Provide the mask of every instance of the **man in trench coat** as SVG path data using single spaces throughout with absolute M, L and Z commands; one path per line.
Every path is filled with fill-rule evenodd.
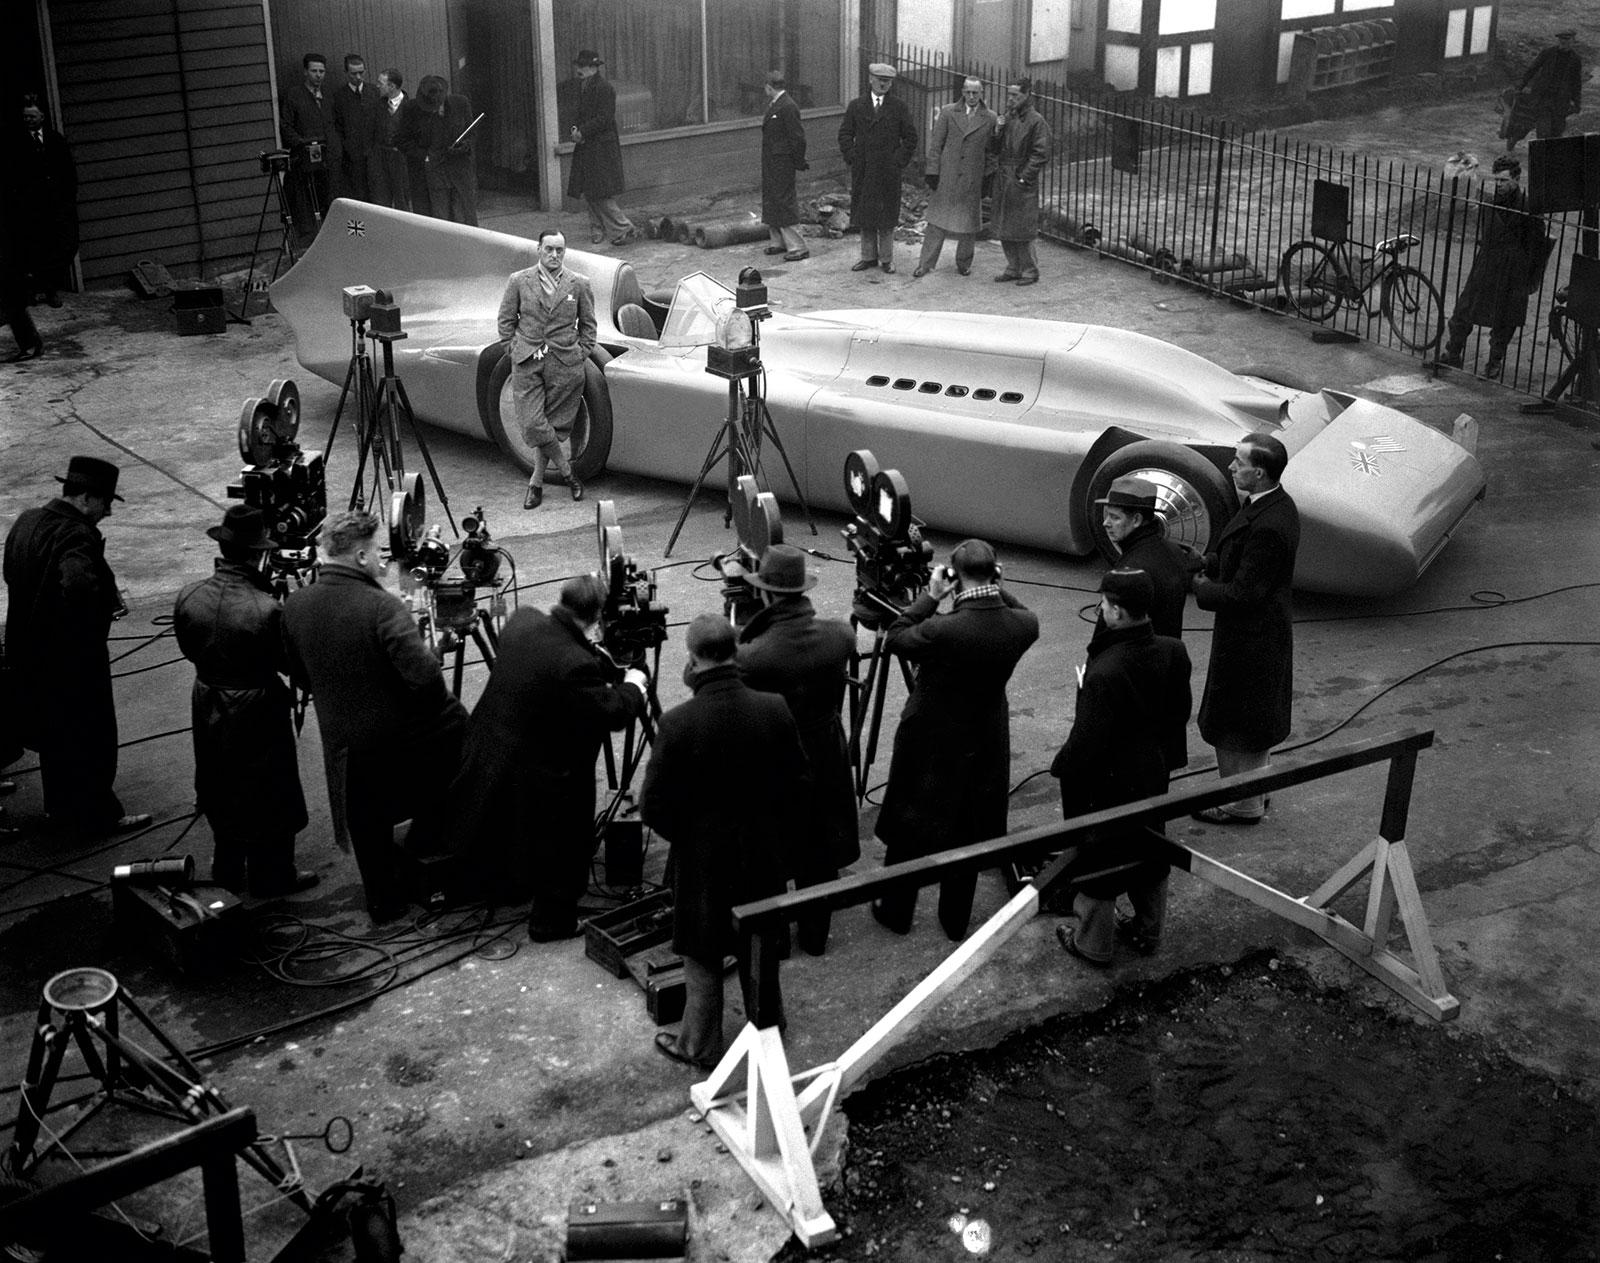
M 1268 766 L 1271 748 L 1285 739 L 1291 728 L 1293 639 L 1291 589 L 1300 529 L 1297 507 L 1280 483 L 1289 456 L 1277 437 L 1265 432 L 1248 435 L 1238 443 L 1229 471 L 1244 505 L 1219 535 L 1215 553 L 1207 554 L 1205 571 L 1192 579 L 1197 606 L 1215 613 L 1208 670 L 1198 720 L 1201 737 L 1215 748 L 1220 776 L 1226 777 Z M 1254 795 L 1231 804 L 1194 813 L 1195 818 L 1210 824 L 1255 825 L 1265 813 L 1264 796 Z
M 969 275 L 981 218 L 981 201 L 985 176 L 992 162 L 989 143 L 999 119 L 982 99 L 982 80 L 968 76 L 964 82 L 960 101 L 940 109 L 926 147 L 925 178 L 931 192 L 926 213 L 927 221 L 921 255 L 913 276 L 920 278 L 936 267 L 946 236 L 956 237 L 955 261 L 959 275 Z
M 586 201 L 591 227 L 591 242 L 598 245 L 608 240 L 614 246 L 636 240 L 641 234 L 617 204 L 616 196 L 626 189 L 616 117 L 616 91 L 602 73 L 604 61 L 595 50 L 580 50 L 573 63 L 578 79 L 574 122 L 568 135 L 574 146 L 569 177 L 568 196 Z
M 1006 833 L 1010 766 L 1007 683 L 1018 661 L 1039 636 L 1038 618 L 1000 584 L 999 566 L 992 546 L 972 538 L 952 552 L 949 570 L 936 571 L 927 589 L 891 624 L 884 647 L 917 666 L 917 677 L 895 735 L 888 781 L 875 833 L 886 845 L 885 864 L 894 864 L 996 837 Z M 942 929 L 956 942 L 966 934 L 975 890 L 976 871 L 948 874 L 940 884 L 938 914 Z M 909 933 L 917 897 L 915 889 L 887 895 L 872 905 L 873 917 L 894 933 Z M 955 605 L 949 614 L 937 615 L 940 602 L 953 593 Z
M 889 63 L 873 63 L 868 67 L 869 91 L 848 103 L 838 136 L 841 153 L 851 172 L 851 225 L 861 230 L 860 257 L 851 270 L 864 272 L 877 266 L 887 273 L 893 273 L 893 233 L 899 222 L 902 172 L 914 155 L 919 138 L 906 103 L 889 94 L 897 71 Z
M 466 894 L 503 906 L 533 896 L 528 929 L 534 942 L 570 938 L 578 932 L 576 909 L 585 890 L 595 846 L 595 766 L 606 739 L 645 713 L 647 676 L 635 668 L 621 675 L 593 641 L 606 596 L 606 582 L 594 574 L 568 579 L 548 614 L 525 607 L 510 616 L 500 636 L 496 661 L 488 683 L 471 716 L 462 770 L 451 793 L 451 852 L 457 857 Z
M 646 823 L 672 845 L 670 868 L 674 899 L 673 947 L 684 958 L 686 1004 L 679 1034 L 657 1034 L 656 1048 L 669 1058 L 700 1069 L 713 1067 L 723 1051 L 723 960 L 736 952 L 746 1014 L 760 1027 L 784 1026 L 775 959 L 763 952 L 764 977 L 759 978 L 732 932 L 731 909 L 738 904 L 783 893 L 786 842 L 803 810 L 810 784 L 805 753 L 788 706 L 781 697 L 753 690 L 739 679 L 734 630 L 724 618 L 707 614 L 693 619 L 685 639 L 690 658 L 685 677 L 695 696 L 662 716 L 644 782 L 640 811 Z
M 767 73 L 765 89 L 768 101 L 762 124 L 762 221 L 768 226 L 771 243 L 766 249 L 767 255 L 783 255 L 786 261 L 801 261 L 810 255 L 798 228 L 800 217 L 796 187 L 797 172 L 808 169 L 806 158 L 807 140 L 798 107 L 786 89 L 786 77 L 782 71 L 774 70 Z
M 812 788 L 786 869 L 798 889 L 836 879 L 839 869 L 860 858 L 859 835 L 851 766 L 842 717 L 848 666 L 856 641 L 849 625 L 837 619 L 819 619 L 806 593 L 818 582 L 799 548 L 773 543 L 763 554 L 758 572 L 747 580 L 761 595 L 764 604 L 739 633 L 737 659 L 743 681 L 753 689 L 782 695 L 795 719 L 811 767 Z M 801 921 L 797 940 L 809 955 L 823 955 L 830 929 L 830 913 L 824 910 Z
M 1035 248 L 1040 210 L 1039 177 L 1051 154 L 1052 134 L 1048 123 L 1032 103 L 1031 80 L 1025 76 L 1007 86 L 1007 110 L 990 142 L 999 155 L 994 187 L 992 232 L 1001 243 L 1006 259 L 1006 269 L 994 278 L 998 282 L 1013 281 L 1019 285 L 1033 285 L 1040 279 Z

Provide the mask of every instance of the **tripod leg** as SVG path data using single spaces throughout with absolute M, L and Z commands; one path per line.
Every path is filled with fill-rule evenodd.
M 858 802 L 865 796 L 865 767 L 862 761 L 862 747 L 861 738 L 871 706 L 880 662 L 876 641 L 873 648 L 865 658 L 867 669 L 859 684 L 852 686 L 852 717 L 849 744 L 849 748 Z
M 454 658 L 452 669 L 452 693 L 459 701 L 464 674 L 466 642 L 457 635 L 453 648 Z
M 19 1106 L 13 1133 L 12 1143 L 6 1154 L 5 1168 L 13 1177 L 23 1175 L 32 1157 L 40 1129 L 68 1042 L 64 1030 L 50 1025 L 47 1020 L 40 1023 L 30 1050 L 28 1069 L 21 1087 Z
M 436 491 L 441 506 L 454 534 L 459 537 L 460 531 L 449 505 L 448 498 L 424 437 L 418 425 L 403 383 L 396 375 L 392 380 L 402 409 L 402 414 L 412 433 Z
M 336 411 L 324 449 L 326 453 L 331 453 L 346 403 L 352 387 L 358 382 L 360 333 L 353 332 L 353 342 L 355 343 L 336 407 Z M 360 393 L 358 386 L 357 391 L 358 404 Z
M 480 621 L 474 624 L 471 634 L 474 642 L 477 646 L 485 663 L 492 671 L 497 659 L 497 648 L 492 629 L 488 624 L 488 615 L 480 611 L 479 616 Z
M 817 525 L 804 492 L 801 488 L 780 436 L 763 399 L 758 398 L 756 402 L 760 409 L 762 428 L 779 454 L 788 477 L 806 517 L 813 535 L 819 534 Z
M 872 703 L 867 746 L 864 758 L 862 774 L 862 796 L 866 791 L 866 773 L 875 761 L 880 731 L 888 678 L 887 650 L 884 644 L 886 633 L 880 630 L 876 650 L 879 660 Z
M 731 451 L 731 440 L 728 434 L 731 422 L 726 420 L 714 439 L 700 470 L 692 484 L 663 553 L 663 557 L 670 557 L 676 541 L 709 472 L 720 459 Z

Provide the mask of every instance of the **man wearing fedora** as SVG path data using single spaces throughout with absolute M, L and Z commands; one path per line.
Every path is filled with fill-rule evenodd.
M 592 243 L 619 245 L 639 239 L 639 231 L 617 205 L 616 195 L 625 190 L 620 142 L 616 122 L 616 91 L 600 71 L 605 61 L 595 50 L 580 50 L 573 62 L 578 81 L 573 122 L 568 136 L 574 145 L 569 178 L 568 196 L 584 200 L 588 205 Z
M 111 514 L 119 475 L 118 466 L 95 457 L 77 456 L 70 459 L 60 496 L 20 514 L 6 538 L 3 570 L 9 593 L 6 633 L 7 664 L 14 691 L 15 718 L 24 746 L 38 752 L 45 810 L 56 827 L 85 838 L 142 827 L 152 820 L 148 813 L 126 813 L 113 789 L 118 763 L 118 734 L 107 641 L 111 622 L 126 612 L 97 525 Z
M 879 268 L 886 273 L 893 273 L 893 233 L 899 222 L 902 173 L 916 151 L 918 135 L 906 103 L 889 94 L 897 71 L 889 63 L 872 63 L 868 68 L 869 90 L 848 104 L 837 138 L 845 162 L 851 171 L 851 225 L 861 231 L 860 257 L 851 270 L 859 272 Z
M 820 619 L 806 594 L 818 582 L 799 548 L 775 543 L 764 551 L 757 573 L 747 578 L 758 591 L 763 606 L 739 632 L 737 659 L 743 681 L 754 690 L 782 695 L 795 721 L 810 765 L 812 785 L 787 871 L 798 889 L 836 879 L 839 870 L 860 857 L 858 820 L 842 712 L 849 663 L 855 644 L 854 632 L 840 619 Z M 812 956 L 825 953 L 831 914 L 825 909 L 801 922 L 798 935 L 800 947 Z
M 1102 524 L 1108 538 L 1119 551 L 1116 569 L 1142 570 L 1151 578 L 1154 589 L 1148 617 L 1157 635 L 1181 638 L 1191 572 L 1203 563 L 1196 553 L 1186 554 L 1180 546 L 1166 538 L 1163 522 L 1158 512 L 1158 490 L 1154 482 L 1134 476 L 1125 476 L 1114 479 L 1106 496 L 1095 501 L 1102 509 Z
M 679 1034 L 658 1033 L 654 1044 L 664 1056 L 697 1069 L 713 1068 L 723 1052 L 723 965 L 726 955 L 737 954 L 746 1015 L 760 1028 L 784 1025 L 775 952 L 762 952 L 760 977 L 732 931 L 731 910 L 735 905 L 783 893 L 787 839 L 798 827 L 810 785 L 804 752 L 792 714 L 781 698 L 751 689 L 740 679 L 734 630 L 725 618 L 703 613 L 691 622 L 685 641 L 690 658 L 684 677 L 694 696 L 661 716 L 639 803 L 644 821 L 670 843 L 674 913 L 672 946 L 684 959 L 685 1005 Z
M 1006 685 L 1019 660 L 1039 636 L 1039 619 L 1001 585 L 1000 567 L 993 547 L 983 540 L 967 539 L 952 552 L 949 566 L 937 568 L 927 588 L 890 624 L 885 649 L 918 666 L 916 680 L 895 734 L 888 781 L 875 833 L 886 845 L 885 863 L 890 865 L 1004 835 L 1007 829 L 1010 766 L 1009 713 Z M 947 874 L 940 883 L 938 917 L 947 937 L 958 942 L 967 932 L 976 883 L 976 871 Z M 918 894 L 914 888 L 886 895 L 871 906 L 874 919 L 895 933 L 909 933 Z M 937 613 L 945 596 L 954 597 L 951 612 Z
M 191 705 L 197 803 L 214 833 L 212 880 L 236 892 L 266 899 L 307 889 L 318 883 L 316 874 L 295 869 L 294 838 L 307 822 L 292 721 L 293 697 L 284 680 L 288 667 L 282 635 L 282 608 L 264 568 L 274 544 L 263 513 L 256 507 L 237 504 L 228 506 L 221 523 L 206 530 L 220 550 L 211 576 L 183 588 L 174 608 L 174 632 L 181 652 L 196 666 Z
M 1147 572 L 1119 567 L 1104 574 L 1100 584 L 1099 626 L 1088 646 L 1086 665 L 1080 667 L 1073 728 L 1049 770 L 1061 783 L 1063 817 L 1067 820 L 1167 792 L 1170 771 L 1187 763 L 1186 729 L 1191 707 L 1191 664 L 1182 641 L 1155 633 L 1149 615 L 1156 590 Z M 1066 951 L 1101 969 L 1112 962 L 1114 934 L 1145 955 L 1155 951 L 1163 931 L 1169 865 L 1153 859 L 1135 869 L 1089 881 L 1075 891 L 1073 906 L 1077 926 L 1058 925 L 1056 935 Z M 1097 869 L 1136 859 L 1145 833 L 1142 824 L 1101 840 L 1089 862 Z M 1122 924 L 1114 923 L 1116 898 L 1128 894 L 1134 915 Z

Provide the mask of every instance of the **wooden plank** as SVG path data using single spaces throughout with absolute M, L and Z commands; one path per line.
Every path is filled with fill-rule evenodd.
M 169 27 L 159 23 L 146 27 L 120 35 L 56 42 L 57 68 L 99 67 L 104 74 L 104 63 L 126 59 L 144 61 L 174 54 L 178 43 Z
M 1363 932 L 1372 941 L 1375 950 L 1386 950 L 1392 923 L 1394 908 L 1393 889 L 1388 877 L 1389 842 L 1381 836 L 1376 843 L 1373 855 L 1372 878 L 1369 888 Z
M 1201 880 L 1237 895 L 1304 928 L 1321 934 L 1330 915 L 1200 852 L 1192 852 L 1191 874 Z
M 1314 908 L 1324 907 L 1338 898 L 1359 881 L 1365 872 L 1371 868 L 1377 843 L 1369 844 L 1326 880 L 1311 894 L 1303 897 L 1303 902 Z
M 1460 1002 L 1449 994 L 1433 995 L 1426 990 L 1417 974 L 1391 955 L 1377 956 L 1354 949 L 1341 942 L 1329 939 L 1330 944 L 1357 965 L 1404 999 L 1438 1021 L 1450 1021 L 1459 1016 Z
M 1390 849 L 1388 859 L 1390 877 L 1422 986 L 1430 996 L 1441 997 L 1447 996 L 1447 989 L 1439 963 L 1405 843 L 1397 841 Z
M 69 139 L 72 143 L 75 155 L 81 153 L 86 145 L 109 142 L 142 135 L 151 131 L 181 129 L 183 122 L 182 110 L 175 110 L 164 114 L 146 115 L 131 118 L 124 115 L 110 115 L 93 119 L 81 118 L 69 124 Z
M 165 98 L 181 107 L 181 92 L 178 77 L 175 72 L 167 74 L 141 74 L 118 78 L 102 75 L 74 85 L 69 95 L 74 102 L 122 101 L 125 109 L 135 114 L 150 112 L 150 98 Z
M 1402 841 L 1405 836 L 1416 765 L 1417 753 L 1413 750 L 1395 756 L 1390 765 L 1380 826 L 1380 834 L 1391 841 Z

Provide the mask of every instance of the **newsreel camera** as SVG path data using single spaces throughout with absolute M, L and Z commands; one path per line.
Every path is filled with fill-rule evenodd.
M 784 542 L 783 525 L 777 499 L 772 493 L 761 491 L 753 475 L 742 475 L 736 480 L 733 503 L 733 521 L 739 541 L 737 548 L 729 553 L 716 555 L 711 559 L 723 577 L 722 595 L 725 613 L 738 628 L 743 626 L 763 607 L 759 595 L 748 581 L 748 575 L 758 570 L 763 556 L 770 545 Z
M 923 522 L 912 514 L 908 483 L 898 470 L 882 470 L 871 451 L 861 449 L 847 455 L 844 470 L 845 489 L 856 518 L 841 530 L 847 546 L 857 562 L 855 609 L 858 620 L 871 627 L 897 616 L 931 582 L 933 547 L 923 536 Z
M 424 527 L 426 513 L 421 475 L 409 474 L 402 481 L 402 488 L 390 496 L 389 547 L 392 558 L 402 567 L 404 577 L 413 585 L 413 613 L 426 640 L 441 660 L 452 658 L 452 689 L 459 697 L 468 641 L 475 643 L 491 669 L 497 657 L 498 633 L 506 615 L 505 586 L 498 581 L 501 558 L 510 556 L 492 540 L 482 506 L 461 520 L 462 537 L 454 552 L 442 538 L 441 526 Z M 479 604 L 481 588 L 492 589 L 487 609 Z
M 291 379 L 275 379 L 263 397 L 245 400 L 236 435 L 241 459 L 247 462 L 237 483 L 228 486 L 225 494 L 261 511 L 268 524 L 274 545 L 270 561 L 276 584 L 284 588 L 292 578 L 299 585 L 316 562 L 316 539 L 327 513 L 325 463 L 322 451 L 304 451 L 296 441 L 301 409 L 299 392 Z
M 599 574 L 608 587 L 602 614 L 602 645 L 618 666 L 645 669 L 655 679 L 654 660 L 648 668 L 645 662 L 647 654 L 659 659 L 659 649 L 666 639 L 668 608 L 657 601 L 657 587 L 653 572 L 641 569 L 627 551 L 613 500 L 599 500 L 596 510 L 596 531 L 599 556 Z

